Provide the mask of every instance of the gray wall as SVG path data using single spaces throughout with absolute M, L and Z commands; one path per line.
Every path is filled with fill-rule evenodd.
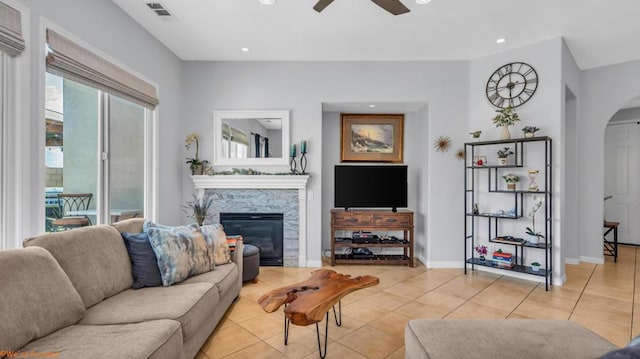
M 212 115 L 215 110 L 291 109 L 291 143 L 298 143 L 304 139 L 309 141 L 308 170 L 311 174 L 308 204 L 308 260 L 314 264 L 319 263 L 321 252 L 328 242 L 326 225 L 322 225 L 322 218 L 332 208 L 323 206 L 323 202 L 331 203 L 333 194 L 323 190 L 324 145 L 339 138 L 339 131 L 323 132 L 322 103 L 361 102 L 429 102 L 428 110 L 415 116 L 419 133 L 413 132 L 406 137 L 411 143 L 405 147 L 405 153 L 413 171 L 417 171 L 415 187 L 425 189 L 423 193 L 416 191 L 421 196 L 429 195 L 430 201 L 422 203 L 424 213 L 417 218 L 430 223 L 423 223 L 429 243 L 422 243 L 420 248 L 427 247 L 427 253 L 421 253 L 423 260 L 442 266 L 454 264 L 461 265 L 461 241 L 451 240 L 463 236 L 459 221 L 462 211 L 461 201 L 452 199 L 462 197 L 462 176 L 450 176 L 449 173 L 461 173 L 460 165 L 451 152 L 437 155 L 431 144 L 438 135 L 449 135 L 454 142 L 454 147 L 460 147 L 464 137 L 468 114 L 468 61 L 430 62 L 190 62 L 185 65 L 183 117 L 189 121 L 185 126 L 184 132 L 197 129 L 204 134 L 212 134 Z M 213 158 L 211 135 L 202 138 L 203 158 Z M 190 195 L 193 185 L 185 180 L 183 191 L 184 198 Z M 288 170 L 281 168 L 264 169 L 275 172 Z
M 28 9 L 24 23 L 30 26 L 26 30 L 28 46 L 38 49 L 44 49 L 42 29 L 50 25 L 81 40 L 83 44 L 88 45 L 135 72 L 158 86 L 160 104 L 157 108 L 157 169 L 159 198 L 157 220 L 167 224 L 181 224 L 182 220 L 180 206 L 184 200 L 181 192 L 183 176 L 189 171 L 184 162 L 184 125 L 181 111 L 182 61 L 147 32 L 111 1 L 99 0 L 76 1 L 72 0 L 22 0 L 22 4 Z M 33 213 L 41 212 L 44 195 L 40 189 L 44 188 L 43 139 L 32 135 L 42 133 L 44 80 L 42 52 L 33 51 L 26 55 L 31 57 L 31 80 L 27 80 L 29 103 L 25 105 L 32 111 L 27 117 L 29 122 L 23 131 L 22 153 L 31 165 L 23 169 L 20 175 L 24 180 L 26 187 L 31 188 L 23 200 L 23 237 L 44 231 L 43 220 L 34 220 Z

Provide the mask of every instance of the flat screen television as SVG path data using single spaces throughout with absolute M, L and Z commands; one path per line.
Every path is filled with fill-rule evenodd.
M 401 165 L 335 165 L 335 188 L 334 207 L 339 208 L 381 208 L 391 208 L 394 212 L 399 208 L 407 208 L 407 166 Z

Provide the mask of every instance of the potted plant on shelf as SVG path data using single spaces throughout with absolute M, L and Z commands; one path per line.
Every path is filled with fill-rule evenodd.
M 538 262 L 535 262 L 531 263 L 531 268 L 533 272 L 538 272 L 540 269 L 540 263 Z
M 524 133 L 524 137 L 527 138 L 531 138 L 535 136 L 535 132 L 539 131 L 540 130 L 538 127 L 532 126 L 525 126 L 522 130 Z
M 475 141 L 478 141 L 482 132 L 483 131 L 477 130 L 479 131 L 476 131 L 469 133 Z
M 478 253 L 480 262 L 484 262 L 486 260 L 486 256 L 488 252 L 487 247 L 483 245 L 479 245 L 475 247 L 475 251 Z
M 526 227 L 526 234 L 530 236 L 528 242 L 531 244 L 537 244 L 541 242 L 540 239 L 546 238 L 540 233 L 535 231 L 535 217 L 537 212 L 542 206 L 542 199 L 537 196 L 533 198 L 534 202 L 528 216 L 532 218 L 532 227 Z
M 511 106 L 504 108 L 495 111 L 499 114 L 493 118 L 493 123 L 498 127 L 503 127 L 500 139 L 506 140 L 511 138 L 511 136 L 508 127 L 514 125 L 516 121 L 521 121 L 518 115 Z
M 190 168 L 192 172 L 192 175 L 202 175 L 204 170 L 204 165 L 209 162 L 206 160 L 201 160 L 198 158 L 199 150 L 199 135 L 196 133 L 190 133 L 185 140 L 185 147 L 187 150 L 190 149 L 191 145 L 195 143 L 195 158 L 187 158 L 186 164 L 190 164 Z
M 498 150 L 497 153 L 500 165 L 507 165 L 508 163 L 508 157 L 509 155 L 513 155 L 514 153 L 515 152 L 511 151 L 509 147 L 506 147 L 502 150 Z
M 516 182 L 520 181 L 519 180 L 519 176 L 512 173 L 510 173 L 503 176 L 502 176 L 505 181 L 507 184 L 507 189 L 511 190 L 515 190 L 516 188 Z

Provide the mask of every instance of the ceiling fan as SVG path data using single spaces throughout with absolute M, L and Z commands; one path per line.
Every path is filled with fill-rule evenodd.
M 398 0 L 370 0 L 385 10 L 389 12 L 394 15 L 398 15 L 410 12 L 410 10 Z M 322 12 L 327 6 L 331 4 L 334 0 L 319 0 L 313 8 L 318 12 Z

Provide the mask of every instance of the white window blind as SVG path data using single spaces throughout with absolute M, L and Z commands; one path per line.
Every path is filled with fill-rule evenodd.
M 48 72 L 76 81 L 112 94 L 153 110 L 159 103 L 155 87 L 143 80 L 84 48 L 52 30 L 47 28 L 47 43 L 49 48 L 46 61 Z
M 20 12 L 5 4 L 0 1 L 0 50 L 11 56 L 19 56 L 25 48 L 25 42 L 22 35 L 21 22 L 21 16 Z
M 249 145 L 249 138 L 247 134 L 235 128 L 229 126 L 225 124 L 223 124 L 222 132 L 223 138 L 229 140 L 246 145 Z

